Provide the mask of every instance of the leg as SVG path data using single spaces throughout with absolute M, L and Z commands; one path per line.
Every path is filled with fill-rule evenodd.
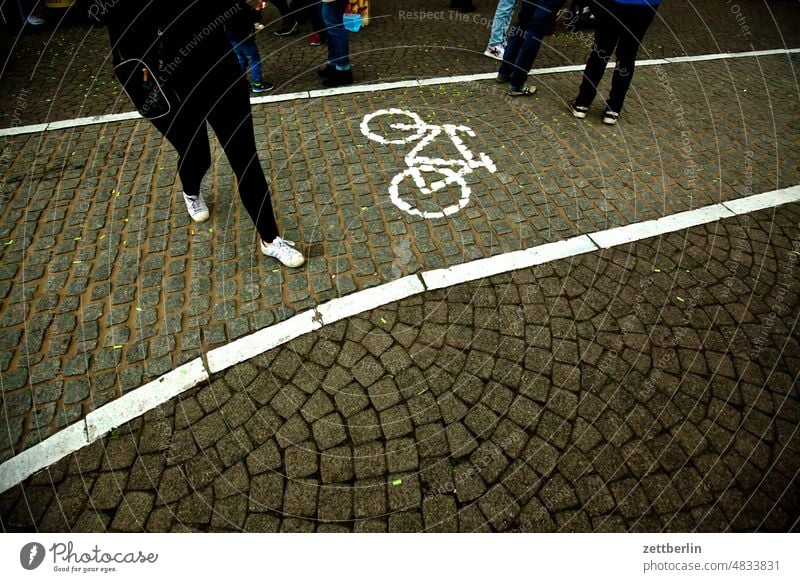
M 259 52 L 255 41 L 251 38 L 250 40 L 240 45 L 240 49 L 245 56 L 250 66 L 251 83 L 258 85 L 262 84 L 261 60 Z
M 583 107 L 589 107 L 596 95 L 598 86 L 603 76 L 608 63 L 619 39 L 620 31 L 620 25 L 613 7 L 613 2 L 607 1 L 595 2 L 594 6 L 596 29 L 594 43 L 586 64 L 578 96 L 575 101 L 576 105 Z
M 343 20 L 344 12 L 347 4 L 347 0 L 322 0 L 322 15 L 328 34 L 328 63 L 334 66 L 341 71 L 350 70 L 348 32 L 344 27 Z
M 247 70 L 247 59 L 245 54 L 241 49 L 240 44 L 236 42 L 233 37 L 230 33 L 226 33 L 226 34 L 235 54 L 240 66 L 242 73 L 246 74 Z
M 523 0 L 523 3 L 528 2 L 533 3 L 533 10 L 528 25 L 523 34 L 520 47 L 515 59 L 513 69 L 509 76 L 509 86 L 513 88 L 520 88 L 524 86 L 529 72 L 534 62 L 549 27 L 556 15 L 558 10 L 563 4 L 565 0 Z
M 508 43 L 504 52 L 503 58 L 503 62 L 498 72 L 498 76 L 509 78 L 513 71 L 515 62 L 523 43 L 525 31 L 528 27 L 534 11 L 534 6 L 532 2 L 528 0 L 522 0 L 522 2 L 517 23 L 511 30 L 508 37 Z
M 275 31 L 275 34 L 279 36 L 287 36 L 295 33 L 298 23 L 294 13 L 289 8 L 287 0 L 270 0 L 276 7 L 281 15 L 282 23 L 282 27 L 279 31 Z
M 293 22 L 294 18 L 291 16 L 291 12 L 288 5 L 287 0 L 270 0 L 271 3 L 277 8 L 284 23 Z
M 175 113 L 152 121 L 153 125 L 166 137 L 175 148 L 179 155 L 178 172 L 185 194 L 192 197 L 199 197 L 201 181 L 211 165 L 210 149 L 206 129 L 205 117 L 202 111 L 196 107 L 191 98 L 183 103 Z
M 262 240 L 271 242 L 278 234 L 269 194 L 269 187 L 257 154 L 247 88 L 243 81 L 239 79 L 231 84 L 225 84 L 226 91 L 213 105 L 208 116 L 208 120 L 221 144 L 236 176 L 240 197 L 245 208 L 253 220 Z
M 633 78 L 636 56 L 642 40 L 648 28 L 654 19 L 656 7 L 644 6 L 624 6 L 625 10 L 620 12 L 622 23 L 620 37 L 616 52 L 617 58 L 617 63 L 612 80 L 612 85 L 607 104 L 610 111 L 621 112 L 624 100 Z
M 499 0 L 497 8 L 493 19 L 491 33 L 488 45 L 492 46 L 504 44 L 514 11 L 516 0 Z

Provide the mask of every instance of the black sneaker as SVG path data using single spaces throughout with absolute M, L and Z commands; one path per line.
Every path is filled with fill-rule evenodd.
M 325 67 L 317 70 L 317 75 L 322 78 L 325 79 L 329 78 L 333 76 L 336 70 L 335 66 L 328 63 Z
M 588 112 L 589 108 L 584 106 L 580 106 L 576 104 L 576 101 L 572 101 L 569 106 L 570 110 L 574 117 L 581 119 L 585 118 Z
M 606 110 L 603 116 L 602 122 L 607 125 L 616 125 L 620 114 L 619 112 L 615 112 L 611 110 Z
M 342 71 L 334 68 L 333 74 L 324 80 L 322 84 L 326 87 L 331 88 L 353 84 L 353 76 L 352 69 Z
M 289 36 L 295 34 L 298 27 L 297 21 L 292 22 L 294 23 L 289 24 L 285 24 L 282 28 L 277 31 L 273 31 L 276 36 Z

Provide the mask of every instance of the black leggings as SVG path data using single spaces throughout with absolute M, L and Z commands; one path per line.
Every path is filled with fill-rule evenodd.
M 207 135 L 206 120 L 210 125 L 222 146 L 236 177 L 240 198 L 263 240 L 270 242 L 279 235 L 269 195 L 269 187 L 259 160 L 255 142 L 248 90 L 243 77 L 229 83 L 218 83 L 215 90 L 208 86 L 197 88 L 165 117 L 153 120 L 153 124 L 174 146 L 180 156 L 178 171 L 185 194 L 192 196 L 199 195 L 201 181 L 211 165 L 210 147 Z M 217 95 L 220 86 L 227 88 L 222 95 Z
M 597 87 L 601 80 L 612 54 L 616 51 L 617 63 L 613 75 L 611 89 L 607 103 L 608 109 L 620 113 L 633 76 L 636 56 L 642 40 L 655 15 L 657 6 L 619 4 L 610 0 L 597 0 L 593 5 L 596 29 L 594 44 L 586 65 L 576 104 L 582 106 L 589 106 L 596 95 Z

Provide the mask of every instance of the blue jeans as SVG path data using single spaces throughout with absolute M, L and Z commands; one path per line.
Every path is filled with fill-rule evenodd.
M 546 33 L 549 27 L 565 0 L 522 0 L 518 23 L 512 28 L 504 54 L 503 62 L 499 70 L 498 75 L 509 78 L 509 87 L 516 89 L 522 88 L 527 81 L 528 73 L 532 67 Z
M 328 63 L 340 70 L 346 70 L 350 68 L 348 31 L 344 27 L 343 20 L 344 14 L 347 4 L 347 0 L 335 0 L 332 2 L 322 2 L 322 18 L 327 29 L 328 39 Z
M 236 43 L 229 33 L 228 38 L 233 48 L 243 73 L 246 73 L 249 63 L 251 82 L 258 85 L 262 83 L 261 61 L 259 52 L 256 43 L 252 38 L 241 43 Z
M 506 34 L 509 28 L 517 0 L 499 0 L 492 24 L 491 33 L 488 45 L 493 46 L 503 44 L 506 38 Z

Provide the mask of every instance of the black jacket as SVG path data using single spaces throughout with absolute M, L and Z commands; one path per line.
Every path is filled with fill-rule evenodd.
M 205 86 L 202 90 L 215 89 L 224 90 L 226 82 L 233 82 L 240 74 L 224 31 L 225 26 L 243 13 L 249 13 L 250 9 L 245 0 L 117 0 L 109 5 L 102 17 L 103 23 L 108 27 L 114 63 L 131 58 L 143 58 L 158 75 L 162 81 L 179 94 Z

